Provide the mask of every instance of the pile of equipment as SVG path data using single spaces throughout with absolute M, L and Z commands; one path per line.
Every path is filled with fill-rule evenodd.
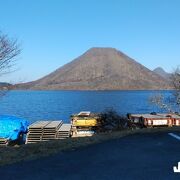
M 5 115 L 1 115 L 0 118 L 0 146 L 6 146 L 10 144 L 11 143 L 15 143 L 15 142 L 19 144 L 20 142 L 21 144 L 24 139 L 24 135 L 27 133 L 29 124 L 27 120 L 13 116 Z
M 72 132 L 72 137 L 79 137 L 90 136 L 94 135 L 97 131 L 100 125 L 98 119 L 99 118 L 97 114 L 92 114 L 91 112 L 87 111 L 82 111 L 81 113 L 75 114 L 71 116 Z

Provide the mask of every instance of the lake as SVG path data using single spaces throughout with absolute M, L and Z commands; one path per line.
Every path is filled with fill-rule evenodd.
M 162 111 L 153 105 L 149 103 L 148 99 L 155 94 L 160 93 L 164 94 L 166 96 L 170 95 L 172 91 L 33 91 L 27 90 L 29 91 L 12 91 L 8 92 L 6 96 L 2 97 L 0 101 L 0 114 L 14 115 L 20 117 L 27 119 L 31 123 L 37 120 L 62 120 L 65 122 L 69 122 L 69 118 L 71 114 L 83 111 L 101 112 L 108 108 L 113 108 L 119 113 L 123 114 L 132 113 L 149 113 L 153 111 L 162 112 Z

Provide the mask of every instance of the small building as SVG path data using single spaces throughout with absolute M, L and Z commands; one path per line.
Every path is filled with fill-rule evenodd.
M 176 114 L 170 114 L 166 115 L 169 116 L 172 120 L 173 127 L 174 126 L 180 126 L 180 115 Z
M 176 122 L 180 124 L 180 119 L 177 119 L 177 117 L 173 114 L 174 115 L 164 114 L 131 114 L 129 117 L 130 121 L 134 124 L 141 127 L 149 127 L 166 126 L 173 126 L 176 121 L 176 118 L 178 121 Z M 178 117 L 180 118 L 180 116 Z

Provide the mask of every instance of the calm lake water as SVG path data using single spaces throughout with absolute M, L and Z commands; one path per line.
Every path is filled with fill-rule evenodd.
M 149 113 L 153 111 L 162 111 L 148 102 L 149 97 L 150 97 L 154 94 L 161 93 L 166 96 L 170 95 L 171 91 L 11 91 L 0 100 L 0 114 L 4 114 L 13 115 L 24 118 L 28 119 L 30 123 L 31 123 L 37 120 L 62 120 L 65 122 L 69 122 L 69 116 L 74 113 L 81 111 L 86 111 L 99 112 L 103 111 L 107 108 L 113 108 L 117 111 L 122 114 L 131 113 Z

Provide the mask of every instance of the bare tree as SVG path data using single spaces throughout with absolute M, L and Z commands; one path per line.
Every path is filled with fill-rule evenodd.
M 17 57 L 20 53 L 21 50 L 20 49 L 16 39 L 15 40 L 11 39 L 6 35 L 5 35 L 0 32 L 0 75 L 4 74 L 5 73 L 9 73 L 11 71 L 11 67 L 13 66 L 16 59 L 15 57 Z
M 172 108 L 172 104 L 173 100 L 172 102 L 172 97 L 168 97 L 168 98 L 163 95 L 164 94 L 158 93 L 154 95 L 149 98 L 149 102 L 152 104 L 154 104 L 159 107 L 159 108 L 164 110 L 168 112 L 172 112 L 173 111 Z
M 179 108 L 180 111 L 180 71 L 179 66 L 175 71 L 172 76 L 172 80 L 173 86 L 175 90 L 174 92 L 175 102 L 176 104 Z
M 12 68 L 15 64 L 16 58 L 20 53 L 21 51 L 18 43 L 16 39 L 12 39 L 10 38 L 6 35 L 1 32 L 0 33 L 0 76 L 1 76 L 8 73 L 12 72 L 13 69 Z M 1 89 L 5 86 L 6 88 L 7 91 L 11 86 L 8 84 L 3 83 Z M 1 91 L 0 95 L 4 95 L 5 91 Z
M 171 76 L 171 82 L 173 90 L 169 97 L 165 97 L 163 94 L 159 93 L 149 98 L 150 103 L 154 104 L 160 108 L 166 110 L 168 112 L 177 112 L 177 110 L 180 114 L 180 70 L 178 67 Z

